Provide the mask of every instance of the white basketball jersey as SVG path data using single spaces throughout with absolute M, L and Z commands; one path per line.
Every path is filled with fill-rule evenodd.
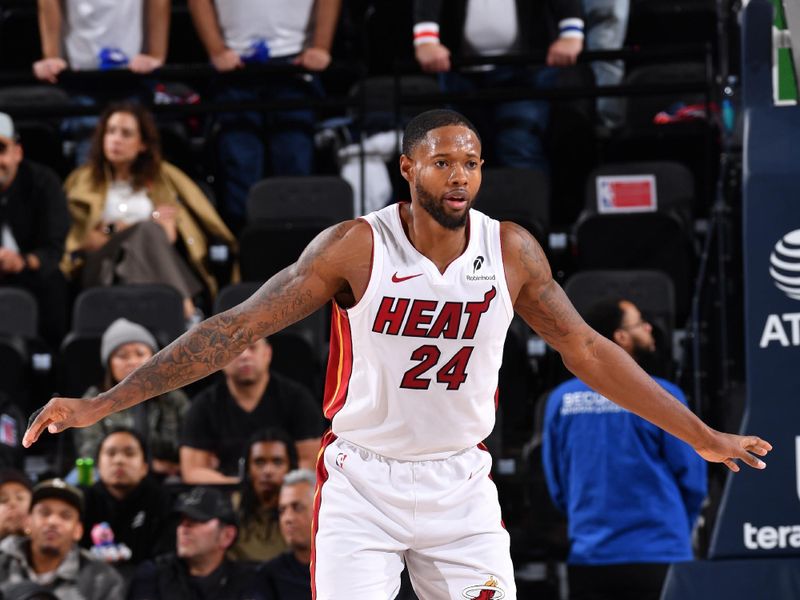
M 500 244 L 499 223 L 476 210 L 470 210 L 467 249 L 441 273 L 435 264 L 413 247 L 402 226 L 399 203 L 362 217 L 372 227 L 373 241 L 371 272 L 366 291 L 358 303 L 349 309 L 333 306 L 330 358 L 327 371 L 324 410 L 335 435 L 383 456 L 403 460 L 425 460 L 445 458 L 483 441 L 494 427 L 498 376 L 507 329 L 514 313 L 506 282 Z

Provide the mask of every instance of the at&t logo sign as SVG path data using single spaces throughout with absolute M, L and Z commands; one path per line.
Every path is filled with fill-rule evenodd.
M 769 259 L 769 273 L 773 280 L 776 287 L 782 291 L 791 299 L 800 300 L 800 229 L 796 229 L 784 235 L 775 245 Z M 766 348 L 771 345 L 776 344 L 785 347 L 800 346 L 800 312 L 768 315 L 763 329 L 759 344 L 760 348 Z
M 776 244 L 770 256 L 770 265 L 769 272 L 778 288 L 785 292 L 791 299 L 800 300 L 800 228 L 788 233 L 780 240 Z

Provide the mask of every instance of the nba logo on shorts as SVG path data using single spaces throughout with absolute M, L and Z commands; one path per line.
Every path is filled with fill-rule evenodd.
M 347 454 L 343 453 L 339 453 L 336 458 L 336 465 L 341 469 L 343 469 L 343 466 L 345 461 L 347 457 Z
M 491 575 L 488 580 L 482 585 L 475 585 L 465 588 L 462 592 L 462 598 L 472 600 L 500 600 L 505 598 L 506 594 L 501 588 L 497 587 L 498 581 Z

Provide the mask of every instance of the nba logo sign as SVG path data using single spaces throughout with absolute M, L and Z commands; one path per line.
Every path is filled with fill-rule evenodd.
M 10 416 L 6 414 L 2 414 L 0 417 L 0 443 L 10 446 L 15 447 L 17 446 L 17 432 L 15 420 Z
M 643 212 L 655 212 L 657 207 L 656 184 L 655 175 L 631 175 L 629 176 L 600 176 L 596 178 L 597 209 L 599 213 L 620 213 Z

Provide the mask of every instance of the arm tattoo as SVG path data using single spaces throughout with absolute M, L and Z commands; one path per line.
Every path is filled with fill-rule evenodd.
M 519 241 L 519 263 L 525 272 L 525 283 L 522 289 L 519 308 L 530 324 L 549 344 L 565 338 L 575 331 L 575 326 L 580 323 L 581 319 L 559 285 L 553 280 L 548 262 L 541 247 L 530 234 L 517 225 L 513 228 Z M 586 343 L 591 345 L 591 339 L 587 339 Z
M 323 233 L 306 249 L 297 262 L 277 274 L 249 299 L 236 307 L 207 319 L 168 345 L 109 392 L 112 412 L 130 407 L 144 400 L 188 384 L 221 369 L 242 352 L 256 339 L 274 333 L 312 313 L 330 298 L 313 294 L 309 281 L 329 259 L 325 253 L 333 242 L 340 240 L 350 227 L 343 223 Z

